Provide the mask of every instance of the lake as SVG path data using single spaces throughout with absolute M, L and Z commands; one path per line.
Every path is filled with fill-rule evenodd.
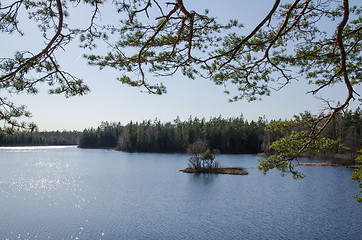
M 220 155 L 215 159 L 224 167 L 244 167 L 250 175 L 218 175 L 204 174 L 198 175 L 184 173 L 177 171 L 187 167 L 187 154 L 174 154 L 126 153 L 112 150 L 84 149 L 73 147 L 29 147 L 27 148 L 0 148 L 0 239 L 209 239 L 362 239 L 362 204 L 356 202 L 351 196 L 359 192 L 358 183 L 349 179 L 354 170 L 337 167 L 301 167 L 297 168 L 307 175 L 306 179 L 292 180 L 291 176 L 281 177 L 278 172 L 272 171 L 265 176 L 257 169 L 257 157 L 252 155 Z M 319 161 L 317 158 L 308 161 Z

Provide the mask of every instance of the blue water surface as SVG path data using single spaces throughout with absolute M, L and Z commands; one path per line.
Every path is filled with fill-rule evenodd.
M 127 153 L 110 150 L 81 149 L 74 147 L 29 147 L 27 148 L 0 148 L 0 239 L 209 239 L 362 239 L 362 204 L 357 203 L 351 196 L 359 192 L 358 184 L 349 179 L 354 170 L 340 167 L 301 167 L 297 168 L 307 175 L 306 179 L 292 180 L 291 176 L 281 177 L 278 172 L 273 171 L 264 176 L 257 169 L 258 157 L 251 155 L 219 155 L 216 160 L 224 167 L 244 167 L 250 174 L 245 176 L 204 174 L 198 175 L 178 172 L 187 166 L 187 154 L 149 154 Z

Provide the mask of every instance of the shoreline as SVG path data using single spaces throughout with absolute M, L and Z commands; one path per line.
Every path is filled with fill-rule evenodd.
M 26 145 L 22 146 L 0 146 L 0 150 L 19 150 L 36 149 L 54 149 L 71 148 L 76 148 L 79 146 L 77 145 Z
M 354 168 L 358 168 L 358 165 L 347 165 L 341 164 L 330 162 L 323 162 L 321 163 L 299 163 L 298 166 L 326 166 L 337 167 Z
M 241 168 L 220 168 L 214 169 L 211 171 L 197 172 L 196 171 L 194 168 L 185 168 L 187 169 L 178 170 L 185 173 L 200 173 L 217 174 L 221 174 L 238 175 L 248 175 L 248 172 Z

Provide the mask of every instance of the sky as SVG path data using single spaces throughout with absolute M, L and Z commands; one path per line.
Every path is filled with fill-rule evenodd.
M 87 95 L 66 98 L 62 95 L 48 95 L 46 85 L 40 86 L 40 91 L 37 95 L 15 94 L 7 97 L 16 104 L 24 104 L 32 114 L 32 118 L 27 120 L 36 123 L 41 131 L 66 130 L 80 130 L 91 127 L 97 127 L 102 121 L 127 123 L 133 121 L 153 120 L 156 118 L 164 122 L 172 121 L 178 117 L 182 120 L 187 120 L 190 116 L 207 119 L 220 116 L 225 118 L 242 116 L 249 121 L 256 120 L 260 117 L 264 117 L 268 120 L 279 119 L 291 119 L 294 115 L 307 110 L 317 114 L 325 107 L 320 100 L 306 93 L 314 88 L 308 85 L 304 79 L 289 85 L 277 92 L 272 92 L 270 97 L 264 97 L 262 101 L 249 102 L 245 100 L 229 103 L 228 96 L 224 94 L 224 87 L 215 85 L 211 81 L 204 79 L 191 80 L 179 74 L 166 78 L 162 80 L 167 88 L 167 94 L 159 96 L 143 93 L 137 88 L 133 88 L 122 84 L 115 79 L 122 74 L 111 69 L 98 70 L 98 68 L 89 66 L 82 57 L 82 50 L 78 48 L 79 43 L 77 40 L 58 53 L 58 58 L 63 69 L 84 80 L 91 90 Z M 229 19 L 237 19 L 244 24 L 243 30 L 245 35 L 260 22 L 272 7 L 274 1 L 266 0 L 253 1 L 243 0 L 228 0 L 226 5 L 225 1 L 213 0 L 200 0 L 196 1 L 184 0 L 186 8 L 202 12 L 205 8 L 209 9 L 210 16 L 215 16 L 222 21 Z M 44 46 L 39 32 L 27 30 L 22 38 L 15 34 L 11 36 L 0 35 L 0 53 L 10 56 L 17 50 L 32 49 L 40 49 Z M 347 93 L 342 84 L 329 89 L 319 96 L 343 101 Z M 88 19 L 89 12 L 77 12 L 71 21 L 82 22 Z M 102 14 L 102 21 L 111 18 L 111 8 L 104 8 Z M 359 103 L 355 102 L 350 105 L 352 109 L 357 107 Z M 30 29 L 25 21 L 24 28 Z

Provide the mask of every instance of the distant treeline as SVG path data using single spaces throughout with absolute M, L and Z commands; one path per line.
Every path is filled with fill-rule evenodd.
M 248 121 L 241 117 L 225 119 L 221 117 L 215 118 L 208 120 L 190 117 L 187 121 L 182 121 L 178 118 L 171 122 L 162 123 L 160 120 L 137 122 L 131 122 L 124 126 L 119 123 L 114 123 L 104 122 L 97 128 L 84 129 L 82 137 L 79 146 L 85 148 L 115 148 L 119 150 L 130 152 L 185 152 L 188 146 L 198 140 L 202 140 L 206 142 L 210 149 L 216 149 L 223 153 L 249 153 L 268 152 L 269 147 L 272 142 L 284 136 L 285 133 L 278 131 L 270 131 L 264 129 L 270 122 L 260 117 L 258 121 Z M 324 132 L 324 136 L 333 139 L 340 139 L 343 144 L 355 151 L 362 148 L 362 112 L 359 108 L 354 111 L 347 111 L 343 114 L 338 115 Z
M 17 132 L 12 135 L 6 134 L 0 131 L 0 146 L 31 146 L 64 145 L 77 145 L 79 144 L 82 133 L 78 131 L 61 131 L 63 132 L 58 131 L 44 132 Z
M 190 118 L 186 121 L 182 121 L 178 118 L 172 122 L 163 123 L 159 120 L 138 122 L 131 122 L 124 127 L 119 123 L 112 123 L 104 122 L 96 129 L 93 128 L 84 130 L 80 143 L 80 147 L 87 148 L 116 148 L 119 150 L 130 152 L 185 152 L 188 146 L 198 140 L 202 140 L 208 143 L 209 149 L 217 149 L 223 153 L 256 153 L 261 151 L 262 141 L 263 134 L 266 122 L 261 119 L 257 122 L 253 121 L 249 122 L 245 120 L 241 117 L 224 119 L 220 117 L 218 118 L 211 118 L 208 122 L 204 119 L 194 118 Z
M 0 146 L 45 145 L 78 145 L 83 148 L 115 148 L 122 151 L 133 152 L 185 152 L 188 146 L 196 141 L 201 140 L 207 143 L 208 147 L 213 150 L 218 150 L 222 153 L 251 153 L 268 152 L 270 144 L 274 141 L 285 136 L 285 132 L 265 130 L 265 128 L 270 122 L 262 118 L 257 121 L 247 121 L 242 116 L 235 118 L 221 118 L 223 117 L 212 118 L 208 120 L 190 117 L 188 120 L 182 121 L 178 118 L 171 122 L 164 123 L 159 120 L 138 122 L 131 122 L 124 126 L 120 123 L 116 123 L 102 122 L 99 127 L 86 129 L 82 132 L 69 132 L 65 131 L 61 132 L 40 132 L 30 133 L 22 132 L 12 135 L 8 135 L 0 132 Z M 353 150 L 354 152 L 362 148 L 362 111 L 358 108 L 354 111 L 347 111 L 343 114 L 338 115 L 323 133 L 324 136 L 335 140 L 338 139 L 346 146 Z M 281 120 L 271 122 L 277 122 Z

